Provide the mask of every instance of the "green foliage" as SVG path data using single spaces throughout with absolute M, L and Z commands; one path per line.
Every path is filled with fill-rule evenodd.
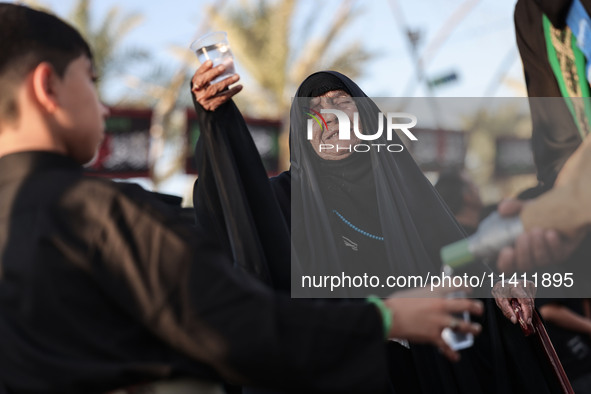
M 143 16 L 138 13 L 130 13 L 124 14 L 119 7 L 113 5 L 100 21 L 97 16 L 92 14 L 92 0 L 77 0 L 67 18 L 81 33 L 89 43 L 93 51 L 95 67 L 102 81 L 120 72 L 132 62 L 144 61 L 148 58 L 148 54 L 144 49 L 134 48 L 119 52 L 119 47 L 125 36 L 142 22 Z M 103 86 L 99 79 L 98 88 L 100 93 Z M 99 20 L 97 24 L 93 22 Z
M 347 0 L 337 3 L 332 2 L 310 7 L 311 2 L 296 0 L 274 1 L 270 0 L 237 1 L 222 9 L 210 8 L 208 12 L 213 25 L 218 29 L 227 31 L 235 57 L 240 65 L 242 72 L 246 71 L 248 80 L 256 85 L 253 90 L 249 87 L 248 103 L 245 109 L 253 115 L 283 117 L 290 105 L 290 98 L 301 81 L 309 74 L 324 69 L 338 70 L 353 78 L 359 76 L 365 64 L 372 58 L 372 54 L 366 51 L 358 40 L 336 47 L 347 28 L 361 12 L 353 8 L 355 2 Z M 296 21 L 305 21 L 297 27 Z M 325 6 L 327 12 L 321 12 Z

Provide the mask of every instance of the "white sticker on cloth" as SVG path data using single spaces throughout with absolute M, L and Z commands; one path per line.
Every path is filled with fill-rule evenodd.
M 396 342 L 405 347 L 408 349 L 410 349 L 410 343 L 407 341 L 409 340 L 394 338 L 389 339 L 394 342 Z

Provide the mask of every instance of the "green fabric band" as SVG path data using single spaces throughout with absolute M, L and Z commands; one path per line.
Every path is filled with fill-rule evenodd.
M 388 307 L 385 304 L 382 299 L 374 295 L 367 297 L 367 302 L 375 305 L 379 310 L 382 316 L 385 338 L 388 339 L 389 335 L 392 324 L 392 313 Z
M 551 23 L 545 14 L 543 17 L 543 27 L 546 44 L 547 54 L 550 65 L 560 89 L 561 94 L 563 97 L 578 129 L 581 138 L 585 140 L 586 134 L 585 129 L 577 118 L 570 96 L 567 90 L 565 78 L 559 64 L 557 52 L 552 42 L 551 34 Z M 575 68 L 578 76 L 579 86 L 581 97 L 589 97 L 590 93 L 589 84 L 585 72 L 586 61 L 584 55 L 578 47 L 576 43 L 576 37 L 571 32 L 571 46 L 575 59 Z M 587 119 L 591 119 L 591 109 L 589 100 L 584 100 L 584 111 Z

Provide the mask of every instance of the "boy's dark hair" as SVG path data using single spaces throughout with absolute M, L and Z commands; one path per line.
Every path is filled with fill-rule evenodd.
M 42 62 L 47 62 L 52 65 L 58 75 L 62 78 L 69 63 L 82 55 L 86 55 L 92 60 L 91 51 L 87 43 L 78 32 L 71 26 L 55 16 L 41 11 L 34 10 L 25 6 L 0 2 L 0 93 L 0 119 L 7 120 L 14 120 L 18 115 L 15 97 L 15 90 L 29 72 Z

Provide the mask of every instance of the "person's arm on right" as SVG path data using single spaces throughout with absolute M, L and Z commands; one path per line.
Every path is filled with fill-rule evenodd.
M 589 319 L 576 313 L 567 307 L 557 303 L 550 303 L 544 305 L 539 308 L 539 312 L 546 321 L 563 328 L 572 331 L 585 334 L 591 336 L 591 319 Z

